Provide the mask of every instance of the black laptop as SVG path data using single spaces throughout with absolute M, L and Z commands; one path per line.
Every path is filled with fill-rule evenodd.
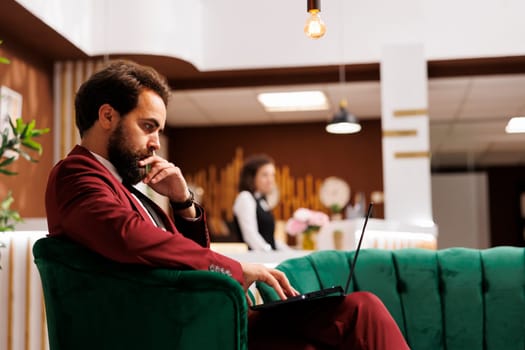
M 277 308 L 281 308 L 285 306 L 294 306 L 308 302 L 316 302 L 322 300 L 337 298 L 341 298 L 348 294 L 348 290 L 354 271 L 359 251 L 360 251 L 363 238 L 366 227 L 373 208 L 373 203 L 370 203 L 368 209 L 367 215 L 366 215 L 362 230 L 352 263 L 345 287 L 339 286 L 335 286 L 302 294 L 282 300 L 271 301 L 266 303 L 251 306 L 252 310 L 262 311 L 267 310 L 272 310 Z

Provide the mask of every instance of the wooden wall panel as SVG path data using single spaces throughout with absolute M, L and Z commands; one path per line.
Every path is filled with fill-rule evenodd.
M 0 56 L 10 58 L 11 64 L 0 64 L 0 85 L 4 85 L 22 94 L 23 98 L 22 117 L 26 122 L 35 119 L 38 128 L 53 128 L 53 102 L 52 73 L 53 67 L 51 62 L 46 60 L 27 49 L 19 46 L 14 42 L 6 40 L 0 46 Z M 11 207 L 19 211 L 22 217 L 45 217 L 44 194 L 48 175 L 53 163 L 53 147 L 52 132 L 51 132 L 36 139 L 42 144 L 44 150 L 39 163 L 30 163 L 22 159 L 13 164 L 10 168 L 20 174 L 13 176 L 0 175 L 0 198 L 4 198 L 8 190 L 12 190 L 15 201 Z

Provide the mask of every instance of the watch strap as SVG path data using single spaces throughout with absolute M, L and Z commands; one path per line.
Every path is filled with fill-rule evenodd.
M 194 202 L 194 194 L 189 188 L 188 190 L 190 194 L 190 195 L 188 199 L 182 202 L 176 202 L 170 201 L 171 207 L 175 210 L 181 210 L 186 209 L 192 206 Z

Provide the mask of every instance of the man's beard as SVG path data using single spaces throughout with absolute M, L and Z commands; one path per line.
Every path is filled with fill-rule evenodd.
M 145 177 L 146 173 L 143 167 L 139 167 L 138 162 L 152 155 L 152 153 L 146 149 L 141 151 L 134 151 L 128 141 L 121 123 L 119 123 L 116 129 L 110 136 L 108 146 L 108 154 L 109 160 L 115 167 L 118 173 L 122 178 L 122 182 L 134 185 L 141 181 Z

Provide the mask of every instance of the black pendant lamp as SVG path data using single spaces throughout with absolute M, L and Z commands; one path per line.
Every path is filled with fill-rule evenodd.
M 350 134 L 359 132 L 361 130 L 361 126 L 357 118 L 353 114 L 348 111 L 347 107 L 347 103 L 346 99 L 341 99 L 338 111 L 334 115 L 332 119 L 326 126 L 326 131 L 330 133 L 337 134 Z

